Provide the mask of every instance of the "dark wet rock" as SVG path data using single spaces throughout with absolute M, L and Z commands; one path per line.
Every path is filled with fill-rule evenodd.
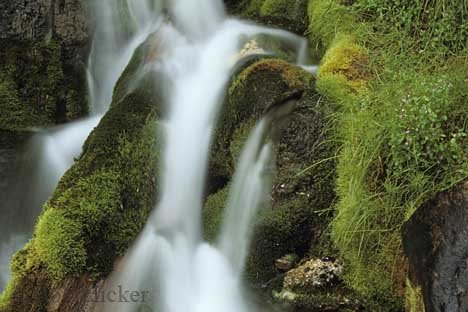
M 28 132 L 22 132 L 6 131 L 0 129 L 0 198 L 2 199 L 0 202 L 0 211 L 2 212 L 2 216 L 0 220 L 0 232 L 4 237 L 6 232 L 11 232 L 20 230 L 14 228 L 12 224 L 16 224 L 16 227 L 23 222 L 14 222 L 13 220 L 19 221 L 27 218 L 19 208 L 22 196 L 9 196 L 14 192 L 18 191 L 15 187 L 22 181 L 18 181 L 19 172 L 22 165 L 22 155 L 25 144 L 33 134 Z
M 403 228 L 403 235 L 404 249 L 409 261 L 409 276 L 413 285 L 421 288 L 426 312 L 459 311 L 468 311 L 468 181 L 464 181 L 458 185 L 437 195 L 417 209 Z

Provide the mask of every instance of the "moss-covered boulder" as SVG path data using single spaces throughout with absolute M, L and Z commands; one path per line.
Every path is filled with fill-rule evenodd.
M 230 177 L 232 175 L 235 165 L 234 161 L 231 156 L 231 146 L 235 147 L 238 142 L 232 143 L 234 134 L 243 123 L 252 119 L 256 120 L 266 112 L 269 107 L 275 103 L 280 102 L 292 94 L 304 91 L 306 87 L 312 83 L 311 76 L 298 67 L 292 66 L 286 62 L 278 59 L 259 59 L 254 58 L 246 63 L 243 70 L 234 75 L 229 86 L 225 103 L 218 122 L 217 130 L 215 135 L 214 144 L 211 162 L 211 171 L 218 176 Z
M 157 159 L 156 120 L 161 102 L 161 97 L 154 90 L 156 76 L 152 73 L 145 73 L 144 64 L 149 45 L 143 45 L 136 53 L 131 63 L 117 85 L 113 102 L 108 112 L 87 140 L 82 153 L 73 167 L 64 175 L 52 197 L 46 204 L 37 224 L 33 238 L 23 250 L 17 253 L 12 263 L 13 277 L 0 302 L 0 311 L 44 311 L 47 303 L 50 290 L 70 278 L 86 275 L 90 282 L 82 284 L 88 286 L 111 271 L 115 260 L 124 253 L 142 228 L 156 200 L 156 186 L 155 175 Z M 128 85 L 129 76 L 135 77 L 138 71 L 140 79 L 139 84 Z M 64 283 L 71 287 L 80 281 L 79 277 L 75 283 Z
M 328 117 L 334 108 L 322 105 L 319 97 L 314 90 L 314 77 L 300 68 L 277 59 L 264 59 L 249 64 L 232 79 L 221 118 L 215 141 L 213 163 L 230 179 L 242 148 L 252 128 L 261 116 L 272 112 L 272 107 L 283 109 L 282 114 L 273 117 L 272 128 L 270 136 L 275 145 L 277 174 L 273 182 L 272 206 L 263 208 L 256 219 L 250 252 L 246 267 L 247 279 L 256 286 L 264 286 L 270 290 L 281 286 L 281 275 L 275 266 L 275 261 L 288 254 L 325 256 L 333 253 L 327 233 L 327 227 L 332 214 L 330 209 L 335 197 L 334 189 L 335 167 L 334 156 L 335 146 L 329 139 L 329 131 Z M 214 240 L 221 222 L 222 215 L 228 192 L 228 186 L 208 197 L 204 212 L 206 235 L 208 239 Z
M 242 0 L 238 1 L 234 0 L 224 0 L 227 6 L 229 11 L 234 14 L 244 18 L 251 19 L 262 24 L 274 27 L 285 29 L 301 35 L 305 34 L 307 30 L 308 24 L 307 8 L 308 2 L 307 0 Z

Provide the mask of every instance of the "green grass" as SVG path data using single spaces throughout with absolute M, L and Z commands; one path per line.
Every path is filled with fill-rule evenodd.
M 467 134 L 467 57 L 466 35 L 466 7 L 462 1 L 411 1 L 361 0 L 349 5 L 331 0 L 311 0 L 309 7 L 311 44 L 327 48 L 319 73 L 317 88 L 327 98 L 339 104 L 340 109 L 336 115 L 337 139 L 342 143 L 338 158 L 337 181 L 338 202 L 332 228 L 332 238 L 347 263 L 346 282 L 361 293 L 383 303 L 388 312 L 401 308 L 405 276 L 401 243 L 400 228 L 419 205 L 437 192 L 445 189 L 468 177 Z M 360 62 L 352 61 L 360 54 L 365 55 Z M 367 73 L 363 75 L 348 74 L 356 72 Z

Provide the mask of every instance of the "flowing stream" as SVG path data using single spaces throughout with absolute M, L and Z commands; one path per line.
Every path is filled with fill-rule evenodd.
M 160 122 L 165 144 L 162 153 L 162 170 L 159 175 L 160 199 L 141 234 L 106 284 L 107 288 L 122 287 L 127 290 L 145 292 L 149 294 L 144 302 L 116 303 L 105 302 L 98 310 L 127 312 L 146 311 L 179 312 L 244 312 L 257 310 L 249 300 L 242 286 L 241 277 L 248 249 L 252 220 L 257 210 L 268 198 L 272 148 L 266 140 L 270 123 L 263 119 L 253 130 L 241 154 L 226 207 L 226 213 L 217 244 L 211 245 L 203 241 L 201 216 L 210 145 L 226 87 L 236 62 L 247 54 L 239 51 L 256 36 L 271 36 L 293 48 L 299 66 L 305 65 L 306 40 L 285 31 L 261 27 L 227 17 L 222 0 L 123 0 L 100 0 L 91 2 L 91 14 L 94 24 L 94 39 L 88 63 L 88 79 L 91 117 L 63 126 L 39 131 L 30 142 L 27 174 L 29 199 L 21 208 L 25 215 L 33 216 L 28 226 L 11 230 L 2 237 L 0 243 L 0 281 L 6 280 L 9 271 L 2 264 L 31 237 L 34 222 L 43 204 L 52 193 L 60 178 L 80 153 L 83 143 L 109 107 L 116 83 L 133 55 L 136 48 L 155 34 L 164 49 L 148 68 L 167 78 L 166 88 L 167 118 Z M 265 48 L 251 53 L 271 53 Z
M 168 117 L 160 122 L 165 144 L 162 154 L 162 171 L 159 176 L 160 200 L 141 234 L 105 286 L 109 291 L 117 288 L 129 291 L 147 292 L 149 296 L 142 302 L 106 302 L 98 310 L 127 312 L 146 311 L 181 312 L 244 312 L 257 310 L 248 300 L 242 286 L 241 275 L 248 249 L 252 222 L 258 208 L 267 200 L 269 192 L 268 174 L 271 161 L 271 146 L 265 139 L 269 126 L 267 120 L 262 120 L 254 129 L 245 145 L 232 183 L 223 226 L 217 244 L 211 245 L 203 241 L 201 215 L 210 144 L 227 83 L 237 59 L 244 57 L 238 53 L 248 41 L 260 35 L 272 36 L 295 46 L 298 64 L 302 65 L 306 47 L 305 40 L 284 31 L 264 28 L 227 17 L 221 0 L 173 0 L 163 8 L 166 16 L 157 30 L 157 38 L 165 43 L 162 57 L 155 60 L 152 67 L 169 80 L 167 93 Z M 154 15 L 155 22 L 161 20 L 160 16 Z
M 93 19 L 95 28 L 93 43 L 88 62 L 88 81 L 90 117 L 61 126 L 48 129 L 40 129 L 29 141 L 24 152 L 23 170 L 19 173 L 15 189 L 10 195 L 14 204 L 8 206 L 9 210 L 14 211 L 14 216 L 2 221 L 0 232 L 0 292 L 9 279 L 9 261 L 12 255 L 21 248 L 31 237 L 37 217 L 40 213 L 43 205 L 53 192 L 63 174 L 71 167 L 75 158 L 79 156 L 86 139 L 108 109 L 112 100 L 113 91 L 117 81 L 128 64 L 135 50 L 147 37 L 154 30 L 153 17 L 149 18 L 149 3 L 142 1 L 129 1 L 128 11 L 134 22 L 130 27 L 124 25 L 120 7 L 116 5 L 114 0 L 100 0 L 90 2 L 91 7 L 90 14 Z

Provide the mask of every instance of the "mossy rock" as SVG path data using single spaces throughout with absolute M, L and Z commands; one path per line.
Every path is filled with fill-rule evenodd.
M 208 197 L 205 204 L 202 214 L 204 227 L 204 237 L 208 242 L 213 243 L 217 243 L 218 234 L 222 224 L 225 205 L 227 204 L 228 195 L 229 191 L 229 186 L 225 186 L 225 187 L 213 194 Z
M 358 44 L 353 36 L 349 35 L 341 35 L 336 37 L 331 46 L 327 51 L 320 64 L 318 75 L 318 88 L 326 95 L 333 98 L 340 98 L 350 93 L 364 92 L 371 77 L 368 67 L 368 58 L 366 50 Z
M 308 26 L 308 21 L 307 10 L 308 0 L 254 0 L 234 1 L 226 1 L 228 9 L 232 14 L 238 15 L 244 18 L 251 19 L 261 24 L 273 27 L 285 29 L 300 35 L 304 35 L 306 33 Z
M 133 89 L 123 90 L 129 86 L 122 82 L 142 71 L 144 67 L 145 55 L 147 48 L 143 45 L 136 53 L 130 67 L 120 80 L 115 91 L 115 96 L 109 110 L 87 140 L 84 146 L 82 155 L 60 181 L 56 190 L 45 206 L 44 211 L 40 217 L 32 241 L 15 257 L 14 264 L 13 277 L 7 290 L 3 296 L 3 311 L 20 311 L 31 310 L 24 305 L 40 305 L 47 299 L 47 291 L 51 283 L 57 283 L 69 277 L 87 275 L 95 279 L 106 276 L 113 268 L 114 261 L 126 251 L 143 227 L 157 198 L 156 175 L 158 159 L 157 118 L 162 99 L 153 90 L 157 77 L 150 73 L 141 75 L 141 83 Z M 45 289 L 39 297 L 27 300 L 23 297 L 34 294 L 41 289 Z M 30 281 L 38 279 L 37 284 L 33 287 L 27 286 Z M 40 307 L 33 311 L 44 311 Z
M 287 254 L 294 253 L 302 256 L 306 254 L 328 255 L 331 249 L 326 230 L 331 216 L 329 209 L 335 198 L 334 188 L 335 166 L 333 159 L 335 146 L 327 141 L 328 133 L 327 115 L 333 111 L 333 107 L 322 107 L 315 91 L 313 77 L 298 67 L 276 59 L 264 59 L 247 65 L 231 81 L 224 109 L 216 135 L 214 153 L 214 166 L 228 178 L 232 176 L 238 158 L 250 132 L 261 116 L 272 111 L 272 107 L 291 105 L 285 115 L 274 119 L 270 136 L 275 145 L 276 155 L 277 177 L 273 180 L 272 207 L 263 208 L 256 219 L 251 249 L 246 268 L 249 281 L 257 285 L 267 283 L 278 276 L 275 260 Z M 209 197 L 205 207 L 204 218 L 207 238 L 213 241 L 221 224 L 221 220 L 228 193 L 227 187 Z M 291 102 L 284 100 L 295 92 L 299 95 Z
M 230 153 L 231 142 L 235 131 L 242 123 L 252 118 L 257 119 L 266 112 L 269 107 L 273 104 L 281 101 L 290 94 L 296 92 L 301 92 L 312 85 L 312 77 L 303 70 L 284 61 L 277 59 L 266 58 L 257 61 L 249 62 L 236 74 L 232 78 L 225 102 L 219 119 L 217 125 L 211 159 L 210 170 L 212 176 L 230 177 L 232 175 L 234 166 Z
M 19 130 L 34 127 L 41 127 L 48 126 L 82 117 L 87 113 L 86 88 L 84 78 L 79 79 L 76 74 L 69 73 L 64 63 L 61 47 L 56 42 L 44 43 L 37 43 L 19 42 L 8 40 L 3 40 L 0 50 L 0 129 Z
M 333 214 L 330 208 L 335 199 L 334 187 L 335 183 L 335 163 L 334 158 L 336 146 L 329 139 L 327 116 L 333 109 L 329 107 L 320 107 L 317 96 L 313 90 L 307 90 L 281 129 L 276 135 L 276 159 L 277 173 L 273 183 L 272 208 L 264 211 L 258 220 L 252 245 L 251 257 L 247 266 L 247 273 L 250 279 L 257 283 L 264 283 L 275 277 L 278 273 L 274 265 L 275 260 L 287 254 L 295 253 L 301 256 L 308 254 L 315 257 L 330 256 L 335 255 L 328 236 L 328 226 Z

